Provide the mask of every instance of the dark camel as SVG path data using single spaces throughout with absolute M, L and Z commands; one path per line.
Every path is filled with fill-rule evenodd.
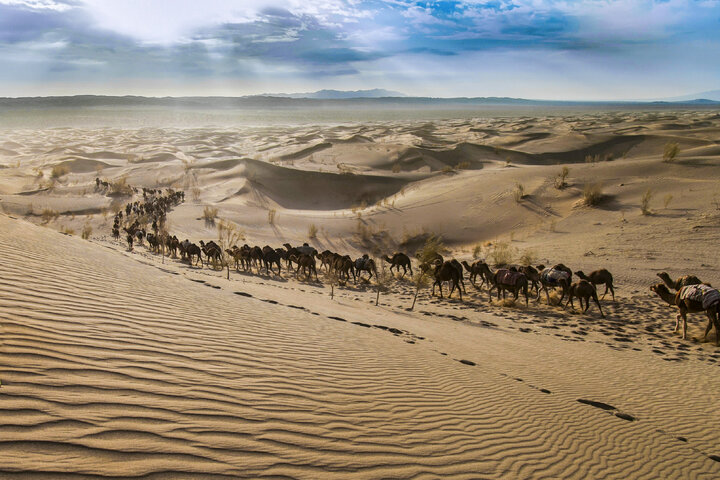
M 274 249 L 267 245 L 262 249 L 263 255 L 263 260 L 266 270 L 266 274 L 269 275 L 269 273 L 272 269 L 272 264 L 277 265 L 278 269 L 278 275 L 282 274 L 281 273 L 281 259 L 284 258 L 285 251 L 281 249 Z
M 536 295 L 536 299 L 539 298 L 540 288 L 540 272 L 531 265 L 521 266 L 518 271 L 524 273 L 528 279 L 530 283 L 530 289 L 534 288 Z
M 200 247 L 207 258 L 207 263 L 212 262 L 214 268 L 218 263 L 222 268 L 222 250 L 214 241 L 210 241 L 206 244 L 200 239 Z
M 435 282 L 433 283 L 431 295 L 434 295 L 434 291 L 436 284 L 439 288 L 440 292 L 440 298 L 443 298 L 442 289 L 442 282 L 447 281 L 451 281 L 451 289 L 448 298 L 450 298 L 456 287 L 460 295 L 460 299 L 462 302 L 462 291 L 460 287 L 460 276 L 457 267 L 450 262 L 442 262 L 436 259 L 435 263 L 436 267 L 434 272 Z
M 649 287 L 668 304 L 678 307 L 679 313 L 676 317 L 676 323 L 674 332 L 677 332 L 681 317 L 683 321 L 683 339 L 686 339 L 687 325 L 687 313 L 697 313 L 704 312 L 708 318 L 708 324 L 705 331 L 704 340 L 707 340 L 707 336 L 714 324 L 716 331 L 716 346 L 720 346 L 720 321 L 718 317 L 718 311 L 720 308 L 720 303 L 714 303 L 708 309 L 703 308 L 702 302 L 681 298 L 681 292 L 674 293 L 670 292 L 666 285 L 659 283 Z
M 490 286 L 493 274 L 490 269 L 488 265 L 483 261 L 479 260 L 470 265 L 467 261 L 463 261 L 462 264 L 469 273 L 469 277 L 471 284 L 477 288 L 481 287 L 486 283 Z M 480 276 L 481 281 L 482 281 L 479 287 L 475 284 L 477 276 Z
M 613 281 L 613 276 L 608 270 L 604 269 L 599 270 L 593 271 L 588 275 L 586 275 L 581 271 L 576 271 L 575 274 L 580 278 L 589 282 L 594 285 L 605 285 L 605 291 L 601 298 L 603 300 L 609 289 L 611 293 L 613 302 L 615 301 Z
M 368 282 L 372 277 L 374 273 L 377 280 L 377 271 L 376 266 L 374 260 L 370 258 L 366 253 L 360 258 L 356 259 L 354 267 L 355 267 L 356 275 L 355 282 L 357 283 L 358 278 L 362 280 L 362 272 L 365 271 L 369 273 Z
M 399 252 L 395 252 L 391 258 L 386 255 L 382 257 L 383 260 L 391 264 L 389 269 L 391 273 L 394 267 L 398 273 L 401 266 L 404 270 L 402 277 L 406 275 L 408 269 L 410 270 L 410 274 L 412 277 L 413 273 L 410 258 L 406 254 Z
M 309 255 L 300 253 L 298 256 L 292 255 L 295 258 L 291 259 L 298 265 L 296 271 L 296 275 L 300 274 L 299 273 L 300 269 L 302 269 L 306 279 L 311 279 L 310 274 L 314 273 L 316 282 L 318 279 L 316 268 L 316 262 L 314 256 Z
M 514 300 L 518 300 L 520 291 L 522 291 L 526 300 L 526 307 L 528 304 L 528 282 L 527 278 L 523 273 L 506 269 L 499 269 L 493 274 L 492 281 L 492 285 L 489 290 L 490 294 L 494 288 L 497 288 L 498 294 L 498 300 L 500 300 L 500 295 L 502 291 L 502 298 L 505 299 L 507 290 L 514 295 Z
M 674 290 L 678 290 L 684 286 L 698 284 L 703 283 L 696 276 L 692 275 L 688 275 L 682 276 L 673 281 L 669 275 L 665 272 L 661 272 L 656 275 L 664 282 L 667 287 Z
M 336 258 L 333 264 L 332 268 L 337 274 L 339 280 L 344 276 L 345 280 L 349 281 L 350 272 L 354 276 L 352 277 L 356 278 L 354 263 L 348 254 L 341 257 Z
M 573 298 L 577 296 L 580 303 L 580 307 L 585 314 L 589 308 L 589 301 L 591 297 L 598 307 L 603 318 L 605 317 L 598 300 L 596 288 L 590 281 L 583 279 L 572 284 L 568 290 L 568 302 L 566 303 L 564 308 L 566 308 L 569 303 L 574 310 Z M 583 300 L 585 300 L 586 305 L 583 310 Z

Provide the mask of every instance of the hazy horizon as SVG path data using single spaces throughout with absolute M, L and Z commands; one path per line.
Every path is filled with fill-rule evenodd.
M 328 0 L 313 3 L 270 0 L 238 3 L 212 0 L 199 4 L 190 1 L 28 0 L 0 0 L 0 96 L 11 97 L 89 94 L 159 96 L 241 96 L 275 92 L 309 92 L 322 89 L 355 90 L 379 88 L 425 97 L 507 97 L 550 100 L 603 101 L 649 100 L 682 96 L 717 89 L 720 64 L 709 59 L 720 57 L 720 2 L 713 0 L 629 0 L 563 2 L 555 0 L 449 1 L 427 2 L 410 1 Z

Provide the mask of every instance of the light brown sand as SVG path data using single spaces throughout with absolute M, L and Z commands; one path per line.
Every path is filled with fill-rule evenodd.
M 47 141 L 33 131 L 9 131 L 1 145 L 0 200 L 7 215 L 0 215 L 0 290 L 1 476 L 5 478 L 96 476 L 159 478 L 599 478 L 717 478 L 720 423 L 714 413 L 720 396 L 719 357 L 714 331 L 707 342 L 694 341 L 705 327 L 703 316 L 691 315 L 688 341 L 671 332 L 675 313 L 648 292 L 658 270 L 677 276 L 691 272 L 716 285 L 719 211 L 712 200 L 718 190 L 720 118 L 710 114 L 678 113 L 650 119 L 643 114 L 400 125 L 300 128 L 289 131 L 226 132 L 198 130 L 96 131 L 52 130 Z M 194 240 L 216 238 L 216 229 L 199 218 L 206 204 L 243 227 L 251 244 L 303 242 L 310 222 L 321 228 L 314 246 L 352 253 L 400 248 L 399 243 L 424 231 L 441 233 L 459 258 L 468 258 L 475 243 L 507 241 L 518 254 L 531 250 L 545 263 L 562 261 L 575 269 L 609 268 L 615 276 L 619 302 L 602 302 L 608 318 L 569 312 L 531 300 L 529 308 L 488 304 L 487 292 L 468 287 L 464 302 L 441 300 L 422 291 L 415 312 L 407 312 L 414 288 L 405 281 L 395 280 L 376 308 L 374 288 L 361 284 L 337 288 L 331 301 L 327 283 L 306 283 L 291 275 L 263 276 L 196 269 L 138 248 L 132 253 L 108 238 L 112 217 L 100 214 L 113 199 L 94 190 L 95 160 L 107 164 L 99 175 L 113 180 L 124 174 L 132 185 L 188 187 L 188 201 L 170 213 L 171 231 Z M 64 161 L 72 170 L 49 191 L 39 191 L 33 168 L 48 169 Z M 603 181 L 608 198 L 597 208 L 577 206 L 584 181 Z M 560 162 L 572 161 L 568 188 L 559 192 L 551 186 Z M 90 242 L 55 232 L 62 227 L 80 230 L 86 221 L 95 228 Z M 656 192 L 651 216 L 640 215 L 638 198 L 649 187 Z M 672 139 L 682 146 L 675 163 L 661 162 L 663 145 Z M 62 214 L 41 229 L 38 215 L 26 215 L 31 204 L 35 214 L 47 207 Z M 472 169 L 452 174 L 432 173 L 465 160 Z M 585 153 L 616 156 L 610 162 L 584 163 Z M 516 181 L 530 194 L 518 205 L 511 195 Z M 602 410 L 577 399 L 611 404 L 616 410 Z M 276 225 L 268 225 L 267 208 L 277 209 Z M 357 232 L 360 223 L 373 231 L 364 241 Z M 189 198 L 195 185 L 202 187 L 198 203 Z M 674 195 L 667 209 L 661 203 L 666 194 Z M 247 154 L 261 161 L 236 161 Z M 301 152 L 316 143 L 329 145 Z

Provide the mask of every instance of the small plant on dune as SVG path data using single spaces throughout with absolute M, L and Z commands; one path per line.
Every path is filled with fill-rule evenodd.
M 537 259 L 537 255 L 534 251 L 530 249 L 526 249 L 518 259 L 518 263 L 524 266 L 530 266 L 536 263 Z
M 276 210 L 274 209 L 269 209 L 268 212 L 268 222 L 270 225 L 274 225 L 275 224 Z
M 380 293 L 388 290 L 388 286 L 393 277 L 389 272 L 386 265 L 386 262 L 382 261 L 380 264 L 380 269 L 376 271 L 376 301 L 375 305 L 378 306 L 379 302 Z
M 513 197 L 516 203 L 521 203 L 526 194 L 525 193 L 525 189 L 522 183 L 516 183 L 513 192 Z
M 81 238 L 85 240 L 88 240 L 93 231 L 92 227 L 88 221 L 83 227 L 82 231 L 81 232 Z
M 132 196 L 134 192 L 132 186 L 127 183 L 127 179 L 124 175 L 114 182 L 110 183 L 110 190 L 108 194 L 118 196 Z
M 62 233 L 66 235 L 73 235 L 75 234 L 75 230 L 71 228 L 65 226 L 61 226 L 60 231 Z
M 663 201 L 664 207 L 666 210 L 673 199 L 673 195 L 672 194 L 668 194 L 664 196 Z
M 441 172 L 445 174 L 450 174 L 455 173 L 455 169 L 451 166 L 449 164 L 441 169 Z
M 472 255 L 474 259 L 479 259 L 482 255 L 483 248 L 482 244 L 476 244 L 473 248 L 473 250 Z
M 438 255 L 444 256 L 443 255 L 447 254 L 448 250 L 445 246 L 442 240 L 442 237 L 434 234 L 430 234 L 422 248 L 416 253 L 417 257 L 421 264 L 432 264 L 432 263 Z
M 218 215 L 218 208 L 206 206 L 203 211 L 203 215 L 202 217 L 207 225 L 215 225 L 215 220 Z
M 673 162 L 679 153 L 680 150 L 677 142 L 669 142 L 665 144 L 663 152 L 663 162 L 669 163 Z
M 455 169 L 458 170 L 462 170 L 469 169 L 471 165 L 470 166 L 470 162 L 466 161 L 462 161 L 464 162 L 459 162 L 459 163 L 455 165 Z
M 643 194 L 641 198 L 641 211 L 643 215 L 649 215 L 652 213 L 649 207 L 649 204 L 653 196 L 653 193 L 651 189 L 647 189 Z
M 227 271 L 227 279 L 230 280 L 230 273 L 229 266 L 234 260 L 233 256 L 229 254 L 226 250 L 230 249 L 239 242 L 245 239 L 244 231 L 235 224 L 229 221 L 221 220 L 217 224 L 218 236 L 218 245 L 220 246 L 222 253 L 222 259 Z
M 413 310 L 420 290 L 426 288 L 430 285 L 430 270 L 423 271 L 421 268 L 412 278 L 412 282 L 415 287 L 415 291 L 412 304 L 409 309 L 411 311 Z
M 198 187 L 192 187 L 191 190 L 191 197 L 193 201 L 193 202 L 197 203 L 200 201 L 201 195 L 201 189 Z
M 568 186 L 566 181 L 569 174 L 569 168 L 566 166 L 564 166 L 555 178 L 554 184 L 555 188 L 561 190 Z
M 494 242 L 490 247 L 488 253 L 488 257 L 496 267 L 504 266 L 512 263 L 514 255 L 514 250 L 508 243 L 504 242 Z
M 317 237 L 318 229 L 316 225 L 315 224 L 311 224 L 308 228 L 308 238 L 311 239 L 316 239 Z
M 583 189 L 583 203 L 587 206 L 594 206 L 598 205 L 601 201 L 603 197 L 602 192 L 602 183 L 586 183 Z
M 52 167 L 51 172 L 51 178 L 56 179 L 58 179 L 65 175 L 69 173 L 69 168 L 65 165 L 56 165 Z
M 41 214 L 41 217 L 43 221 L 44 222 L 41 223 L 46 224 L 53 220 L 58 218 L 60 214 L 56 211 L 49 208 L 44 208 Z
M 400 163 L 395 163 L 394 165 L 393 163 L 392 170 L 391 168 L 392 173 L 400 173 L 402 170 Z

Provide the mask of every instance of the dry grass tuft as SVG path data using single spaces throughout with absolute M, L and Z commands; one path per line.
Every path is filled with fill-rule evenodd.
M 666 210 L 673 199 L 673 195 L 672 194 L 668 194 L 664 196 L 663 201 L 664 207 Z
M 56 165 L 52 167 L 51 172 L 51 178 L 56 179 L 58 179 L 65 175 L 69 174 L 69 168 L 65 165 Z
M 207 206 L 203 209 L 203 214 L 202 218 L 205 220 L 206 224 L 213 225 L 215 224 L 215 220 L 218 215 L 218 208 Z
M 641 210 L 643 215 L 651 215 L 651 211 L 649 207 L 649 204 L 653 196 L 653 193 L 651 189 L 647 189 L 643 194 L 641 198 Z
M 584 205 L 589 206 L 595 206 L 599 204 L 602 200 L 603 196 L 602 191 L 602 183 L 586 183 L 583 189 L 583 201 Z
M 515 188 L 513 191 L 513 197 L 516 203 L 521 203 L 523 198 L 526 196 L 525 189 L 522 183 L 517 183 L 515 184 Z
M 674 142 L 669 142 L 665 144 L 663 154 L 663 162 L 668 163 L 673 162 L 679 153 L 680 149 L 678 143 Z
M 566 166 L 564 166 L 555 178 L 554 184 L 555 188 L 561 190 L 568 186 L 566 181 L 569 174 L 569 168 Z
M 530 249 L 526 249 L 518 259 L 518 263 L 524 266 L 529 266 L 534 265 L 537 261 L 537 255 L 534 251 Z
M 43 221 L 44 222 L 41 223 L 46 224 L 53 220 L 57 219 L 59 217 L 59 213 L 55 210 L 53 210 L 49 208 L 44 208 L 41 214 L 41 217 Z
M 488 247 L 487 258 L 489 258 L 496 267 L 501 267 L 512 263 L 514 256 L 514 249 L 506 242 L 495 242 Z
M 85 240 L 88 240 L 93 231 L 92 227 L 89 222 L 85 224 L 81 232 L 81 238 Z
M 308 237 L 309 239 L 313 239 L 317 238 L 318 229 L 316 225 L 315 224 L 311 224 L 308 228 Z
M 271 209 L 269 210 L 268 211 L 268 223 L 271 225 L 275 225 L 276 209 Z

